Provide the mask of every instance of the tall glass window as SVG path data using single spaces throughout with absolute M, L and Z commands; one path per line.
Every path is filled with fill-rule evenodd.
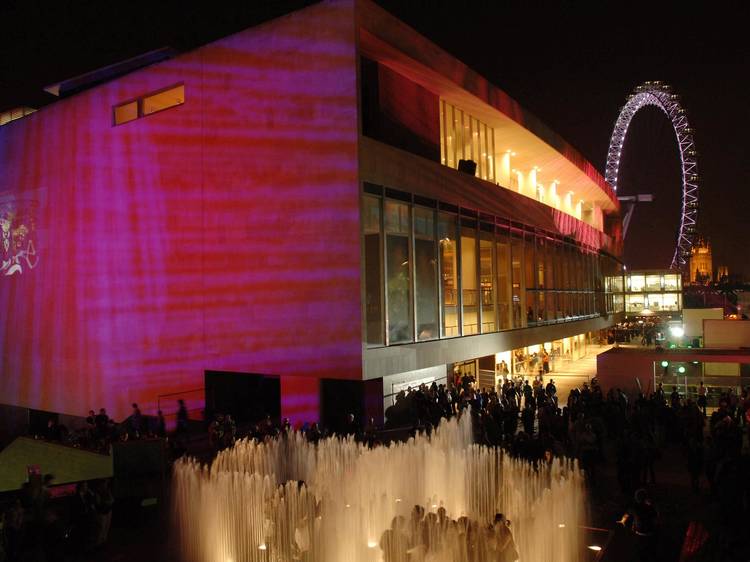
M 507 234 L 498 232 L 496 238 L 496 261 L 497 281 L 496 285 L 497 303 L 497 325 L 500 330 L 508 329 L 512 327 L 511 304 L 512 299 L 511 264 L 511 259 L 510 242 Z
M 541 289 L 550 288 L 546 283 L 545 274 L 545 244 L 546 240 L 540 236 L 536 238 L 537 275 L 536 286 Z
M 546 291 L 545 294 L 545 321 L 554 321 L 556 318 L 556 293 L 552 291 Z
M 482 333 L 487 333 L 496 331 L 496 321 L 495 302 L 496 304 L 495 275 L 494 270 L 495 264 L 494 247 L 495 247 L 493 234 L 481 230 L 480 233 L 480 281 L 482 318 Z
M 535 325 L 537 322 L 537 306 L 536 297 L 533 290 L 536 286 L 536 265 L 534 249 L 535 243 L 535 237 L 533 233 L 526 233 L 524 249 L 525 259 L 524 258 L 525 272 L 524 276 L 526 291 L 526 320 L 528 325 Z
M 386 239 L 386 283 L 388 332 L 389 344 L 409 342 L 413 340 L 413 330 L 411 308 L 409 238 L 410 227 L 409 214 L 409 206 L 404 203 L 386 200 L 384 207 L 384 212 Z
M 477 269 L 476 228 L 462 227 L 461 232 L 461 260 L 462 317 L 463 321 L 463 335 L 479 334 L 479 328 Z
M 419 341 L 434 339 L 439 337 L 437 267 L 437 247 L 435 239 L 435 210 L 420 207 L 414 207 L 414 270 L 416 290 L 416 299 L 417 337 Z
M 448 103 L 444 100 L 440 100 L 440 112 L 441 164 L 457 169 L 460 159 L 473 160 L 477 165 L 476 177 L 495 182 L 494 143 L 494 129 L 462 110 Z
M 366 341 L 368 345 L 374 346 L 384 345 L 382 292 L 381 233 L 381 199 L 366 194 L 363 198 L 362 218 L 364 241 L 365 306 Z
M 518 328 L 526 326 L 527 313 L 525 299 L 524 270 L 524 251 L 523 234 L 514 232 L 511 241 L 512 271 L 512 298 L 513 328 Z
M 439 213 L 438 222 L 438 229 L 440 264 L 440 281 L 442 312 L 442 323 L 441 336 L 446 337 L 460 336 L 458 326 L 458 310 L 457 305 L 458 301 L 457 262 L 457 233 L 456 216 L 445 213 Z
M 545 281 L 544 285 L 546 289 L 553 289 L 557 288 L 555 281 L 555 264 L 554 264 L 557 245 L 553 240 L 546 240 L 545 266 L 544 270 L 545 274 Z

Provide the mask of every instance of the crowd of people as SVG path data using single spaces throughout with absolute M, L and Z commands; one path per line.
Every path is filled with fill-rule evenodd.
M 44 439 L 51 442 L 57 442 L 102 453 L 108 454 L 112 443 L 147 438 L 163 438 L 167 437 L 166 421 L 162 411 L 158 411 L 156 416 L 147 416 L 143 415 L 137 403 L 132 403 L 132 413 L 121 422 L 117 422 L 108 415 L 105 408 L 100 408 L 97 414 L 93 409 L 89 410 L 82 426 L 71 430 L 53 417 L 48 418 L 46 426 L 42 432 L 35 433 L 34 437 Z M 185 408 L 183 403 L 180 408 Z
M 518 559 L 518 554 L 511 529 L 511 523 L 500 513 L 495 515 L 493 523 L 489 525 L 483 525 L 466 517 L 461 517 L 455 520 L 448 517 L 445 509 L 441 507 L 435 512 L 426 513 L 424 507 L 415 504 L 408 520 L 401 516 L 394 517 L 390 527 L 383 532 L 379 544 L 383 552 L 385 562 L 422 562 L 426 560 L 461 562 L 511 562 Z
M 658 318 L 653 320 L 625 322 L 618 324 L 607 332 L 607 343 L 612 344 L 624 343 L 629 344 L 639 343 L 644 346 L 651 346 L 663 341 L 664 337 L 664 327 Z
M 407 431 L 401 438 L 423 431 L 429 433 L 445 418 L 471 414 L 475 442 L 504 449 L 510 454 L 537 464 L 562 456 L 577 458 L 591 485 L 596 486 L 602 464 L 611 460 L 623 498 L 637 498 L 631 509 L 657 513 L 645 490 L 657 483 L 658 462 L 668 444 L 683 450 L 685 467 L 695 493 L 707 492 L 719 502 L 721 515 L 728 520 L 729 514 L 750 512 L 750 490 L 746 475 L 750 473 L 747 455 L 743 455 L 743 433 L 750 439 L 750 387 L 738 394 L 729 389 L 720 396 L 716 410 L 707 415 L 707 389 L 702 385 L 697 391 L 697 401 L 682 395 L 675 386 L 669 392 L 659 384 L 652 392 L 632 398 L 616 387 L 604 393 L 595 379 L 571 391 L 564 403 L 559 399 L 554 379 L 544 380 L 544 355 L 537 357 L 542 373 L 532 378 L 505 376 L 496 388 L 480 388 L 472 376 L 465 375 L 449 386 L 435 382 L 399 392 L 385 414 L 387 422 L 381 427 L 372 418 L 362 424 L 350 413 L 330 430 L 318 423 L 306 424 L 300 430 L 312 443 L 331 435 L 350 436 L 373 447 L 400 437 L 389 437 L 389 432 Z M 451 521 L 415 508 L 411 522 L 396 518 L 380 542 L 387 560 L 415 560 L 441 543 L 441 535 L 452 534 L 463 538 L 457 560 L 502 560 L 505 521 L 485 529 L 468 520 Z M 105 451 L 113 441 L 167 435 L 163 415 L 147 418 L 134 403 L 131 415 L 119 424 L 113 422 L 102 407 L 98 414 L 91 410 L 78 434 L 78 445 Z M 78 522 L 62 533 L 80 548 L 95 548 L 106 536 L 112 501 L 106 484 L 96 484 L 92 489 L 82 482 L 76 492 L 72 519 Z M 45 480 L 38 491 L 27 490 L 3 515 L 2 547 L 9 553 L 33 536 L 39 525 L 55 525 L 38 505 L 45 504 L 50 481 Z M 213 452 L 232 445 L 237 438 L 272 439 L 292 430 L 288 419 L 276 425 L 269 415 L 259 422 L 239 428 L 230 414 L 216 414 L 208 427 L 208 441 Z M 177 415 L 177 427 L 172 441 L 179 443 L 187 433 L 187 410 L 180 400 Z M 55 441 L 63 440 L 66 433 L 51 420 L 43 437 Z M 476 553 L 495 549 L 489 558 L 476 558 Z M 646 518 L 635 516 L 636 526 Z
M 106 543 L 110 528 L 114 499 L 108 479 L 77 483 L 74 494 L 63 498 L 55 499 L 52 492 L 55 482 L 53 474 L 33 476 L 0 513 L 0 561 L 32 560 L 37 561 L 71 560 L 84 553 L 92 553 Z
M 683 395 L 674 386 L 669 393 L 660 383 L 652 392 L 638 394 L 633 400 L 622 390 L 614 388 L 604 393 L 595 379 L 571 391 L 564 404 L 560 403 L 553 379 L 544 384 L 538 376 L 532 382 L 507 379 L 496 388 L 478 388 L 473 377 L 464 376 L 459 386 L 450 388 L 434 383 L 429 386 L 423 385 L 398 395 L 394 404 L 386 413 L 390 424 L 410 423 L 428 432 L 441 418 L 459 414 L 471 406 L 475 439 L 478 443 L 505 448 L 512 455 L 526 459 L 535 464 L 555 456 L 576 457 L 586 472 L 590 485 L 596 486 L 602 464 L 613 460 L 622 498 L 631 498 L 630 507 L 637 525 L 654 529 L 656 516 L 646 517 L 644 513 L 656 514 L 655 508 L 647 490 L 653 488 L 658 476 L 657 464 L 668 446 L 678 447 L 682 452 L 685 468 L 694 492 L 709 501 L 717 501 L 721 518 L 727 524 L 735 514 L 750 513 L 750 460 L 743 453 L 743 433 L 750 446 L 750 387 L 738 394 L 730 388 L 719 394 L 717 409 L 707 415 L 707 388 L 702 383 L 697 390 L 697 401 Z M 649 533 L 636 531 L 642 543 Z

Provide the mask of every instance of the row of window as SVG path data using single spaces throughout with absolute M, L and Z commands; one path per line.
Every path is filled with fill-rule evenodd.
M 642 313 L 646 311 L 655 312 L 679 312 L 682 307 L 682 293 L 658 293 L 654 294 L 624 294 L 625 308 L 626 313 Z M 617 295 L 621 301 L 624 295 Z
M 32 108 L 23 106 L 22 107 L 18 107 L 7 110 L 0 113 L 0 126 L 4 125 L 10 122 L 15 120 L 20 119 L 35 112 L 36 110 Z
M 180 84 L 166 89 L 144 95 L 137 99 L 113 106 L 113 124 L 117 126 L 160 111 L 183 104 L 185 100 L 184 84 Z
M 474 117 L 441 99 L 440 104 L 441 163 L 457 170 L 460 160 L 471 160 L 477 163 L 476 176 L 494 183 L 496 175 L 494 158 L 495 150 L 494 129 L 488 126 Z
M 681 277 L 679 273 L 674 273 L 642 274 L 632 273 L 624 276 L 625 286 L 625 292 L 664 291 L 681 291 Z M 613 291 L 622 292 L 622 282 L 619 286 L 613 287 Z
M 543 232 L 535 232 L 518 224 L 500 220 L 462 209 L 399 193 L 394 197 L 379 195 L 377 186 L 366 186 L 362 204 L 366 339 L 368 345 L 377 346 L 485 333 L 576 319 L 615 310 L 613 300 L 604 296 L 603 276 L 615 274 L 621 266 L 613 259 Z

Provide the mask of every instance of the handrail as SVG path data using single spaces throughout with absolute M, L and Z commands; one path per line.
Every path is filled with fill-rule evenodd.
M 443 380 L 448 381 L 448 377 L 446 374 L 445 376 L 439 377 L 430 382 L 428 386 L 432 384 L 432 382 L 436 382 Z M 406 390 L 403 390 L 395 393 L 385 394 L 383 397 L 384 399 L 390 397 L 396 396 L 402 392 L 406 392 Z M 412 392 L 415 392 L 418 387 L 417 385 Z M 421 384 L 425 384 L 427 383 L 423 383 Z M 407 382 L 409 381 L 404 381 Z
M 204 388 L 198 388 L 196 389 L 192 389 L 181 391 L 170 393 L 157 395 L 157 399 L 165 397 L 175 396 L 193 392 L 200 392 L 204 391 Z
M 171 397 L 186 395 L 187 394 L 201 392 L 201 393 L 205 392 L 204 388 L 195 388 L 182 391 L 168 393 L 157 395 L 157 410 L 161 410 L 161 399 Z M 188 410 L 188 413 L 197 411 L 202 412 L 202 408 L 195 409 Z M 166 417 L 176 416 L 176 412 L 168 414 L 162 414 Z

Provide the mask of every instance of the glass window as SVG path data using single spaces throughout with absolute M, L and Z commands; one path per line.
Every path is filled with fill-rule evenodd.
M 409 256 L 409 208 L 407 204 L 393 201 L 385 201 L 386 237 L 386 279 L 387 313 L 389 344 L 413 341 L 413 329 L 412 325 Z
M 461 159 L 472 160 L 477 163 L 477 177 L 491 181 L 495 181 L 494 158 L 494 130 L 476 118 L 446 102 L 445 100 L 440 100 L 440 119 L 441 163 L 453 168 L 458 168 L 458 163 Z
M 623 293 L 623 279 L 621 275 L 608 278 L 611 280 L 610 290 L 615 293 Z
M 480 152 L 480 146 L 479 123 L 477 119 L 471 116 L 470 122 L 472 145 L 472 158 L 477 164 L 477 171 L 478 177 L 482 177 L 482 160 Z
M 518 328 L 526 326 L 527 313 L 525 299 L 525 294 L 523 273 L 524 269 L 524 244 L 522 234 L 517 235 L 513 234 L 511 245 L 512 269 L 512 298 L 513 328 Z
M 389 233 L 399 234 L 408 236 L 409 232 L 409 206 L 405 203 L 398 202 L 386 199 L 384 211 L 385 231 Z
M 366 341 L 368 345 L 373 346 L 383 345 L 384 341 L 382 294 L 381 282 L 383 277 L 382 273 L 381 252 L 380 199 L 366 194 L 363 198 L 364 259 L 365 291 L 365 309 Z
M 448 129 L 446 122 L 446 105 L 444 100 L 440 100 L 440 132 L 441 140 L 440 144 L 441 152 L 441 165 L 447 165 L 447 140 L 446 136 Z
M 556 320 L 556 294 L 552 291 L 545 291 L 545 311 L 544 318 L 547 322 Z
M 502 234 L 498 233 L 496 242 L 497 300 L 497 322 L 499 330 L 504 330 L 512 327 L 511 312 L 511 260 L 510 245 L 507 234 Z
M 462 227 L 460 253 L 461 251 L 461 278 L 462 300 L 463 328 L 463 335 L 479 334 L 478 304 L 476 230 L 472 228 Z
M 435 210 L 419 207 L 414 207 L 414 241 L 415 265 L 414 269 L 416 292 L 417 337 L 421 341 L 439 338 L 438 305 L 437 266 L 437 246 L 435 240 L 435 224 L 434 220 Z
M 646 290 L 651 291 L 661 291 L 661 275 L 647 275 L 645 279 L 645 284 Z
M 539 288 L 545 288 L 545 244 L 546 240 L 542 237 L 537 237 L 536 242 L 537 275 L 537 282 L 536 286 Z
M 664 290 L 680 290 L 681 286 L 681 280 L 679 274 L 664 274 Z
M 525 287 L 528 289 L 536 287 L 536 273 L 535 269 L 536 265 L 534 252 L 535 236 L 531 233 L 526 233 L 525 238 L 524 253 L 525 251 Z
M 113 111 L 114 115 L 114 124 L 117 125 L 123 124 L 138 118 L 138 101 L 132 101 L 121 105 L 115 106 Z
M 497 329 L 495 319 L 495 277 L 494 268 L 495 264 L 494 247 L 495 246 L 492 234 L 482 231 L 480 238 L 480 267 L 481 311 L 482 333 L 486 333 L 493 332 Z
M 184 84 L 150 95 L 144 97 L 142 101 L 142 112 L 144 116 L 172 107 L 183 104 L 185 100 Z
M 663 305 L 662 309 L 665 311 L 675 312 L 680 310 L 681 293 L 663 293 Z
M 625 304 L 627 313 L 640 313 L 644 308 L 644 295 L 640 294 L 627 294 Z
M 557 246 L 554 241 L 548 240 L 546 242 L 545 265 L 544 272 L 545 270 L 545 281 L 544 286 L 548 289 L 552 289 L 557 288 L 555 282 L 555 265 L 554 265 Z
M 629 287 L 629 292 L 642 292 L 645 287 L 645 276 L 641 275 L 630 275 L 629 280 L 630 280 Z
M 654 312 L 662 311 L 663 305 L 663 299 L 661 294 L 647 294 L 647 301 L 645 304 L 646 308 Z
M 614 312 L 624 312 L 624 295 L 621 293 L 618 294 L 616 292 L 613 296 L 613 302 Z
M 440 261 L 440 282 L 442 309 L 442 325 L 441 336 L 446 337 L 460 336 L 458 328 L 458 315 L 457 304 L 458 300 L 457 289 L 457 235 L 456 216 L 440 212 L 438 220 L 438 230 Z

